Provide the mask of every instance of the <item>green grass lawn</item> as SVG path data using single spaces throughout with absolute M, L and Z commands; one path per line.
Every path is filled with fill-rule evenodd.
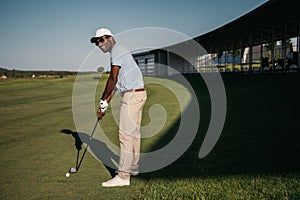
M 207 89 L 200 76 L 187 76 L 195 91 L 198 98 L 201 114 L 198 133 L 190 148 L 176 161 L 163 169 L 152 172 L 144 173 L 132 178 L 130 187 L 116 188 L 102 188 L 100 183 L 108 179 L 110 175 L 105 166 L 88 153 L 85 157 L 79 172 L 66 179 L 65 174 L 70 167 L 74 167 L 76 159 L 76 150 L 71 136 L 60 133 L 61 129 L 68 129 L 76 131 L 72 113 L 72 91 L 75 77 L 49 80 L 14 80 L 0 81 L 0 114 L 1 180 L 0 199 L 145 199 L 256 199 L 300 199 L 300 114 L 300 89 L 300 75 L 282 75 L 225 75 L 223 78 L 227 94 L 227 115 L 225 125 L 220 138 L 214 149 L 203 159 L 198 158 L 199 150 L 209 124 L 210 114 L 210 99 Z M 156 102 L 160 102 L 165 108 L 168 114 L 168 119 L 162 131 L 156 136 L 142 140 L 142 150 L 146 152 L 150 150 L 161 148 L 171 140 L 176 132 L 180 115 L 174 95 L 165 88 L 155 84 L 147 84 L 148 100 L 144 111 L 143 126 L 150 122 L 148 114 L 150 106 Z M 104 128 L 111 133 L 108 137 L 117 144 L 117 127 L 112 123 Z M 107 113 L 104 120 L 108 124 L 112 117 L 111 113 Z

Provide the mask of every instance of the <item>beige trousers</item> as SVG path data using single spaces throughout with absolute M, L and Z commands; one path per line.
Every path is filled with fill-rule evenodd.
M 147 97 L 146 91 L 140 91 L 136 92 L 134 91 L 132 92 L 128 92 L 124 93 L 122 98 L 120 111 L 119 132 L 120 150 L 119 171 L 118 175 L 124 179 L 130 179 L 130 171 L 138 171 L 138 164 L 140 156 L 140 145 L 141 137 L 140 128 L 142 116 L 142 111 L 146 101 Z

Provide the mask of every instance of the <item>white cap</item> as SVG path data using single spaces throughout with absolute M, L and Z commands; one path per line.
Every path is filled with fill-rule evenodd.
M 90 41 L 92 42 L 90 43 L 95 43 L 97 39 L 105 35 L 109 36 L 113 36 L 113 35 L 109 29 L 105 28 L 101 28 L 96 31 L 96 35 L 93 37 L 92 37 Z

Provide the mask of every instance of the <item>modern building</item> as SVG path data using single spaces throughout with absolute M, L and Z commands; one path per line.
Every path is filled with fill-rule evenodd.
M 200 52 L 189 52 L 194 56 L 185 56 L 179 55 L 173 52 L 171 48 L 182 49 L 187 52 L 190 50 L 186 47 L 189 41 L 182 42 L 170 47 L 134 54 L 135 59 L 145 75 L 167 75 L 172 74 L 167 66 L 171 67 L 181 73 L 190 73 L 224 71 L 232 71 L 234 70 L 244 72 L 262 72 L 265 70 L 269 72 L 279 71 L 283 73 L 290 72 L 299 72 L 300 60 L 299 50 L 300 48 L 300 15 L 296 0 L 270 0 L 255 9 L 233 21 L 219 28 L 200 36 L 192 39 L 198 43 L 205 49 Z M 222 62 L 219 61 L 222 57 Z

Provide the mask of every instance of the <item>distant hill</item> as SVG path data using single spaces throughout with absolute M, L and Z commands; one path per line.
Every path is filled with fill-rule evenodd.
M 9 78 L 37 78 L 42 77 L 40 78 L 47 77 L 59 77 L 61 78 L 65 76 L 70 76 L 75 75 L 79 72 L 71 71 L 55 71 L 49 70 L 41 71 L 23 70 L 19 70 L 11 69 L 13 70 L 2 68 L 0 66 L 0 76 L 3 75 L 7 76 Z

